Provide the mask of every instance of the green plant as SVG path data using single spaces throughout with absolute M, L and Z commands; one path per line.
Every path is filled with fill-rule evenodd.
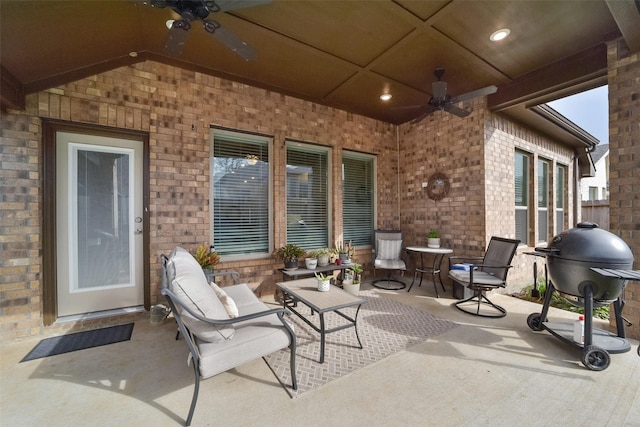
M 305 250 L 295 244 L 290 243 L 275 250 L 274 255 L 282 259 L 285 263 L 288 262 L 295 261 L 299 258 L 305 255 Z
M 584 308 L 573 304 L 556 292 L 554 292 L 551 298 L 550 306 L 579 314 L 584 314 Z M 544 298 L 546 287 L 544 280 L 544 278 L 539 278 L 537 287 L 540 297 L 533 297 L 531 294 L 533 289 L 533 285 L 530 285 L 524 288 L 520 297 L 529 301 L 536 302 L 541 304 L 544 302 Z M 610 315 L 610 306 L 604 306 L 600 307 L 594 308 L 593 312 L 593 316 L 605 320 L 609 319 Z
M 320 249 L 315 249 L 310 251 L 307 253 L 307 257 L 314 258 L 318 258 L 322 256 L 328 256 L 331 254 L 331 250 L 327 248 L 318 248 Z
M 355 254 L 355 249 L 352 243 L 352 241 L 349 241 L 349 243 L 345 245 L 343 241 L 341 240 L 336 240 L 335 245 L 335 250 L 336 250 L 338 254 L 347 254 L 348 258 L 352 258 Z
M 363 273 L 363 269 L 361 265 L 359 264 L 351 264 L 350 268 L 354 273 L 354 279 L 353 283 L 356 284 L 360 283 L 361 279 L 361 274 Z
M 315 277 L 320 281 L 325 281 L 330 280 L 334 278 L 334 275 L 326 275 L 322 273 L 314 273 Z
M 428 233 L 428 238 L 440 238 L 438 230 L 434 229 L 431 229 Z
M 210 269 L 214 267 L 220 260 L 218 253 L 215 251 L 210 252 L 207 246 L 201 244 L 196 250 L 193 255 L 196 260 L 203 269 Z

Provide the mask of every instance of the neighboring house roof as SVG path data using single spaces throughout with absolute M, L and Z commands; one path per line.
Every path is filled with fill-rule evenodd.
M 600 159 L 609 151 L 609 144 L 604 144 L 600 145 L 599 143 L 591 154 L 594 164 L 597 164 Z

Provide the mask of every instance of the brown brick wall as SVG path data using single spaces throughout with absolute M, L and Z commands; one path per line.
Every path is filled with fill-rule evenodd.
M 514 187 L 514 152 L 515 148 L 532 153 L 532 180 L 537 172 L 537 156 L 567 166 L 567 174 L 573 174 L 572 151 L 557 145 L 547 138 L 529 130 L 502 116 L 490 113 L 484 108 L 483 101 L 476 101 L 468 105 L 474 112 L 463 120 L 445 112 L 435 112 L 417 125 L 400 125 L 401 145 L 401 161 L 400 184 L 403 193 L 401 199 L 401 225 L 407 245 L 425 245 L 428 231 L 436 227 L 440 232 L 442 246 L 452 248 L 455 255 L 483 255 L 491 236 L 515 238 Z M 508 287 L 504 292 L 511 293 L 533 283 L 532 265 L 535 257 L 523 254 L 534 247 L 524 247 L 519 249 L 513 262 L 514 267 L 509 274 Z M 438 201 L 431 200 L 422 186 L 434 172 L 443 172 L 450 178 L 451 187 L 448 197 Z M 568 195 L 569 226 L 573 223 L 572 200 L 573 190 Z M 537 191 L 532 191 L 532 206 L 537 206 Z M 538 225 L 532 221 L 532 236 Z
M 191 249 L 209 240 L 209 160 L 210 124 L 274 135 L 275 231 L 275 246 L 285 243 L 285 228 L 280 219 L 285 218 L 285 164 L 284 145 L 285 137 L 333 146 L 333 216 L 332 232 L 335 238 L 341 236 L 341 158 L 342 148 L 376 154 L 379 174 L 377 180 L 381 192 L 378 201 L 378 218 L 380 226 L 398 226 L 397 152 L 395 126 L 272 92 L 153 62 L 144 62 L 80 80 L 70 84 L 28 96 L 26 110 L 5 112 L 1 114 L 2 200 L 0 224 L 0 340 L 70 328 L 68 325 L 42 329 L 42 297 L 40 288 L 41 254 L 41 199 L 42 195 L 41 132 L 40 117 L 50 118 L 144 131 L 150 134 L 150 255 L 152 304 L 160 300 L 157 295 L 160 278 L 159 256 L 178 245 Z M 280 262 L 270 258 L 246 262 L 223 262 L 217 268 L 238 270 L 245 281 L 261 283 L 259 292 L 272 293 Z M 360 250 L 357 256 L 358 261 L 370 263 L 370 250 Z
M 640 269 L 640 53 L 628 54 L 628 50 L 621 39 L 609 43 L 608 48 L 609 117 L 610 129 L 609 147 L 610 153 L 610 231 L 619 236 L 629 245 L 635 257 L 634 269 Z M 640 339 L 640 281 L 629 281 L 624 293 L 625 300 L 624 315 L 633 325 L 626 328 L 627 336 Z M 610 328 L 615 331 L 615 324 L 612 320 Z

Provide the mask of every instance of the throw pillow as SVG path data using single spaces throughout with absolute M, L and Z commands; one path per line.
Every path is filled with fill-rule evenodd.
M 224 307 L 228 314 L 229 318 L 235 318 L 239 316 L 239 312 L 234 300 L 221 288 L 215 283 L 211 281 L 211 286 Z

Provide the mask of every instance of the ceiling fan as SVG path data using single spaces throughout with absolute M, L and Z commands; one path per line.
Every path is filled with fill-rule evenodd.
M 470 99 L 495 93 L 498 87 L 492 85 L 487 87 L 456 96 L 447 95 L 447 83 L 441 80 L 445 71 L 443 68 L 438 68 L 433 72 L 437 79 L 432 85 L 432 96 L 426 105 L 402 107 L 400 108 L 421 108 L 420 115 L 411 121 L 412 125 L 421 121 L 427 116 L 435 111 L 442 110 L 460 117 L 465 117 L 470 114 L 470 111 L 458 107 L 454 104 Z
M 256 53 L 250 46 L 231 31 L 223 27 L 216 20 L 207 19 L 211 13 L 223 12 L 270 3 L 271 0 L 150 0 L 151 7 L 162 8 L 169 7 L 180 16 L 180 19 L 166 21 L 169 31 L 165 45 L 165 52 L 174 56 L 180 56 L 193 22 L 200 20 L 203 24 L 203 28 L 239 56 L 248 61 L 256 58 Z

